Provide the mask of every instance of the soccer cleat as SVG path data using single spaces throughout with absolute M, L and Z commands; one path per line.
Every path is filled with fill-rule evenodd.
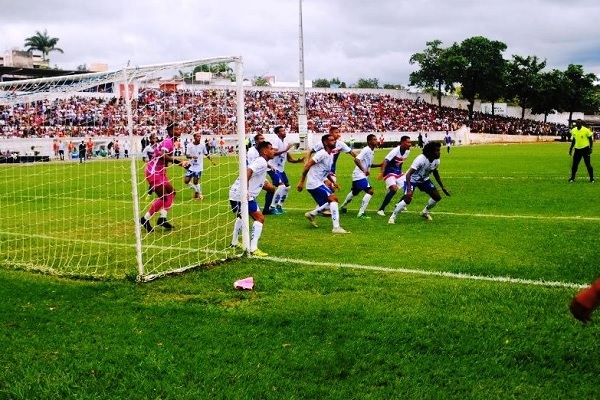
M 153 231 L 153 227 L 151 226 L 150 221 L 145 219 L 143 216 L 140 220 L 140 223 L 145 230 L 149 233 Z
M 388 220 L 388 224 L 395 224 L 395 218 L 392 214 Z
M 284 214 L 285 212 L 282 207 L 283 206 L 279 205 L 275 207 L 275 211 L 276 210 L 278 215 Z
M 201 193 L 195 192 L 194 195 L 194 199 L 199 200 L 203 200 L 204 197 L 203 196 Z
M 231 243 L 229 247 L 229 248 L 236 249 L 241 249 L 242 247 L 243 246 L 239 243 L 233 244 L 235 243 Z
M 573 299 L 569 306 L 570 311 L 574 318 L 575 318 L 583 323 L 591 322 L 591 315 L 592 311 L 588 308 L 584 306 L 575 299 Z
M 342 214 L 346 214 L 347 213 L 347 209 L 346 207 L 342 207 L 341 206 L 340 211 Z
M 572 177 L 571 180 L 570 178 L 568 182 L 571 183 L 575 182 L 575 181 Z
M 422 218 L 426 220 L 431 221 L 433 219 L 430 214 L 426 212 L 422 212 L 421 215 Z
M 379 216 L 385 216 L 385 212 L 382 210 L 378 210 L 377 213 Z
M 591 178 L 590 183 L 595 183 L 595 181 L 596 180 L 592 179 Z
M 341 227 L 337 227 L 332 229 L 332 233 L 337 234 L 349 234 L 350 232 L 346 230 Z
M 259 249 L 257 249 L 249 254 L 253 255 L 251 256 L 258 257 L 264 257 L 268 256 L 268 253 L 264 252 Z
M 162 227 L 166 230 L 171 230 L 174 228 L 164 217 L 160 217 L 157 221 L 157 225 Z
M 282 215 L 283 213 L 279 209 L 275 208 L 271 208 L 270 210 L 270 214 L 273 215 Z
M 312 226 L 316 228 L 318 227 L 318 226 L 315 220 L 315 216 L 313 216 L 310 212 L 306 212 L 304 215 Z
M 368 216 L 367 215 L 363 213 L 358 215 L 357 216 L 358 219 L 366 220 L 370 220 L 372 218 Z

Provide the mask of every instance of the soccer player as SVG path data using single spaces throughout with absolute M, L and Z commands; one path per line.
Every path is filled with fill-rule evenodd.
M 186 157 L 191 160 L 186 172 L 184 179 L 184 183 L 194 191 L 194 199 L 201 200 L 203 199 L 202 188 L 200 182 L 203 170 L 203 161 L 204 155 L 214 165 L 216 164 L 211 158 L 205 146 L 201 140 L 201 134 L 197 132 L 193 134 L 193 142 L 187 146 Z
M 158 212 L 160 216 L 157 221 L 157 225 L 162 227 L 167 230 L 171 230 L 174 228 L 167 220 L 168 211 L 172 206 L 175 195 L 175 190 L 167 175 L 167 168 L 170 163 L 179 165 L 185 168 L 189 165 L 189 162 L 175 159 L 173 155 L 174 149 L 174 140 L 178 138 L 181 134 L 178 124 L 172 122 L 167 125 L 167 136 L 162 142 L 158 144 L 152 159 L 146 164 L 145 171 L 146 179 L 152 190 L 156 193 L 157 197 L 151 205 L 149 209 L 140 221 L 141 224 L 147 232 L 152 232 L 153 228 L 150 222 L 151 217 Z
M 450 135 L 448 131 L 446 131 L 446 134 L 444 138 L 444 141 L 446 145 L 448 155 L 450 152 L 451 144 L 452 140 Z
M 572 300 L 569 307 L 572 314 L 575 318 L 584 323 L 591 321 L 591 315 L 595 309 L 597 309 L 600 305 L 600 277 L 590 286 L 580 291 Z
M 441 180 L 438 170 L 440 164 L 441 146 L 440 142 L 428 142 L 423 148 L 423 154 L 416 157 L 406 174 L 405 188 L 404 197 L 396 206 L 388 221 L 389 224 L 394 224 L 397 214 L 404 210 L 407 205 L 411 203 L 415 187 L 428 194 L 430 198 L 427 204 L 420 214 L 426 220 L 433 220 L 429 212 L 441 199 L 441 197 L 437 189 L 430 179 L 432 173 L 444 193 L 450 197 L 450 192 L 446 189 Z
M 337 234 L 342 234 L 351 233 L 340 227 L 338 199 L 332 189 L 338 186 L 332 179 L 330 175 L 333 158 L 333 152 L 336 146 L 336 140 L 334 135 L 330 134 L 322 135 L 321 141 L 324 148 L 316 152 L 305 164 L 297 189 L 300 193 L 303 190 L 305 181 L 307 178 L 306 187 L 308 191 L 317 203 L 317 207 L 312 211 L 305 213 L 305 216 L 313 227 L 317 227 L 315 220 L 317 214 L 327 209 L 331 210 L 331 218 L 333 226 L 332 233 Z
M 353 197 L 358 195 L 361 191 L 365 192 L 357 216 L 358 218 L 367 219 L 371 218 L 365 214 L 365 212 L 374 193 L 374 191 L 369 182 L 368 177 L 370 174 L 370 167 L 380 167 L 382 164 L 373 164 L 374 156 L 374 150 L 378 143 L 376 135 L 370 133 L 367 137 L 367 144 L 354 159 L 356 166 L 352 174 L 352 187 L 340 209 L 343 214 L 347 212 L 346 205 L 352 201 Z
M 384 179 L 388 191 L 377 213 L 379 216 L 385 216 L 385 207 L 389 204 L 399 188 L 404 188 L 405 177 L 402 171 L 402 167 L 405 160 L 408 158 L 412 144 L 411 140 L 409 136 L 402 136 L 399 145 L 397 146 L 388 153 L 381 164 L 381 171 L 378 177 L 378 180 Z
M 254 256 L 261 257 L 269 255 L 258 248 L 258 244 L 262 231 L 265 219 L 256 200 L 256 198 L 263 187 L 271 185 L 266 179 L 268 168 L 268 161 L 273 159 L 274 150 L 271 143 L 264 141 L 258 144 L 257 149 L 259 153 L 259 157 L 252 161 L 247 168 L 248 194 L 248 212 L 254 221 L 252 226 L 249 253 Z M 236 215 L 236 219 L 234 223 L 234 227 L 231 247 L 238 247 L 239 235 L 242 228 L 242 220 L 240 212 L 241 208 L 241 192 L 239 176 L 231 187 L 229 195 L 230 203 L 232 210 Z
M 573 155 L 573 159 L 571 171 L 571 176 L 568 182 L 574 182 L 580 161 L 583 158 L 585 164 L 588 172 L 590 182 L 594 183 L 594 174 L 590 159 L 593 145 L 593 133 L 586 127 L 582 126 L 582 120 L 578 119 L 576 122 L 576 126 L 571 130 L 572 140 L 568 155 L 571 155 L 574 147 L 576 152 Z
M 285 171 L 285 167 L 286 161 L 292 163 L 303 163 L 304 157 L 294 159 L 289 152 L 293 146 L 286 141 L 286 133 L 284 127 L 279 125 L 274 128 L 274 132 L 277 136 L 273 143 L 274 155 L 272 163 L 274 169 L 267 172 L 271 178 L 273 186 L 277 188 L 274 194 L 267 191 L 265 202 L 264 214 L 272 214 L 279 215 L 284 213 L 282 206 L 286 199 L 290 189 L 289 181 Z
M 341 152 L 349 153 L 354 159 L 357 155 L 356 151 L 352 150 L 346 143 L 340 140 L 341 136 L 340 129 L 336 126 L 331 126 L 329 130 L 329 134 L 333 135 L 336 141 L 336 147 L 332 152 L 333 156 L 333 160 L 331 169 L 330 173 L 332 182 L 337 182 L 336 171 L 336 167 L 337 161 Z M 305 157 L 308 159 L 314 154 L 318 151 L 324 148 L 322 143 L 318 143 L 311 148 Z

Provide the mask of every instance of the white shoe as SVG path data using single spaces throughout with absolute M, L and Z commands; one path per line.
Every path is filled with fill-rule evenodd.
M 310 212 L 306 212 L 304 215 L 312 226 L 316 228 L 318 227 L 318 226 L 315 220 L 315 216 L 313 216 Z
M 349 234 L 350 232 L 346 230 L 341 227 L 337 227 L 339 228 L 334 228 L 332 229 L 332 233 L 337 234 Z
M 388 224 L 395 224 L 395 218 L 392 214 L 388 220 Z
M 422 212 L 421 215 L 422 218 L 426 220 L 431 221 L 433 219 L 430 214 L 426 212 Z
M 385 212 L 383 210 L 379 210 L 378 209 L 377 214 L 381 216 L 385 216 Z

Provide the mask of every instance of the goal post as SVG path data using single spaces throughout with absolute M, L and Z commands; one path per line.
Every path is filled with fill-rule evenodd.
M 21 268 L 68 276 L 99 278 L 125 278 L 148 281 L 164 275 L 213 264 L 240 256 L 244 251 L 230 246 L 234 216 L 231 212 L 228 198 L 229 188 L 236 178 L 245 179 L 245 139 L 243 65 L 241 57 L 220 57 L 124 68 L 120 70 L 37 79 L 0 82 L 0 209 L 0 266 Z M 174 143 L 174 157 L 182 161 L 195 160 L 194 174 L 178 165 L 169 165 L 167 175 L 175 190 L 173 203 L 151 191 L 145 175 L 149 154 L 144 152 L 152 141 L 164 139 L 168 136 L 166 126 L 175 122 L 181 135 Z M 224 80 L 235 81 L 215 89 L 196 82 L 194 73 L 206 66 L 218 66 Z M 249 248 L 248 209 L 243 207 L 244 217 L 242 248 Z M 148 232 L 141 224 L 141 218 L 151 213 L 152 232 Z M 158 220 L 165 217 L 172 230 Z

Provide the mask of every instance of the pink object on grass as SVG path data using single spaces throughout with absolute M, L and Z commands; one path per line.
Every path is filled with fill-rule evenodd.
M 254 285 L 254 281 L 253 277 L 249 277 L 237 281 L 233 284 L 235 289 L 252 290 Z

